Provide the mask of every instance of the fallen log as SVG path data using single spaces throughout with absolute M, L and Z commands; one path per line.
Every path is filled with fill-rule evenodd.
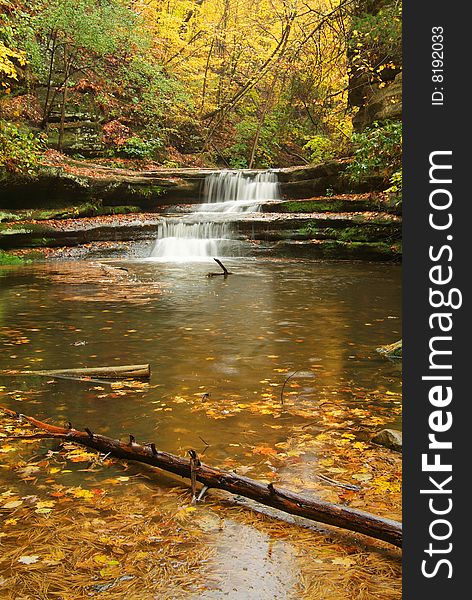
M 135 379 L 139 378 L 150 379 L 150 364 L 144 364 L 142 365 L 110 366 L 85 368 L 50 370 L 6 370 L 0 371 L 0 375 L 12 376 L 23 375 L 34 375 L 54 377 L 68 377 L 72 378 L 95 377 L 99 377 L 103 379 L 120 379 L 131 378 Z
M 223 276 L 225 280 L 229 275 L 234 274 L 230 272 L 229 272 L 222 262 L 219 259 L 215 258 L 213 260 L 220 266 L 223 272 L 219 273 L 221 272 L 215 273 L 217 272 L 211 272 L 207 274 L 207 277 Z
M 190 451 L 190 459 L 179 457 L 169 453 L 157 450 L 155 444 L 143 445 L 136 442 L 134 437 L 130 435 L 129 442 L 124 442 L 94 433 L 89 428 L 84 431 L 77 430 L 69 424 L 70 428 L 58 427 L 38 420 L 33 417 L 19 414 L 7 408 L 0 407 L 8 415 L 25 420 L 40 430 L 41 433 L 18 437 L 14 439 L 44 439 L 49 438 L 65 440 L 123 459 L 144 463 L 192 480 L 192 492 L 195 496 L 195 480 L 207 488 L 214 488 L 249 498 L 260 503 L 307 519 L 353 531 L 384 541 L 399 547 L 402 543 L 402 526 L 400 522 L 376 516 L 363 511 L 313 498 L 309 498 L 288 490 L 264 483 L 201 463 L 194 451 Z

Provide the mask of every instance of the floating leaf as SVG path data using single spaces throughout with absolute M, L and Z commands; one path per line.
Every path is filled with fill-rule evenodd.
M 52 512 L 52 508 L 37 508 L 35 511 L 35 513 L 40 514 L 48 514 Z
M 277 450 L 273 448 L 264 446 L 260 446 L 253 448 L 252 452 L 255 454 L 268 455 L 268 456 L 277 454 Z
M 18 500 L 14 501 L 11 501 L 3 505 L 3 508 L 9 509 L 13 509 L 18 507 L 22 505 L 23 504 L 23 500 Z

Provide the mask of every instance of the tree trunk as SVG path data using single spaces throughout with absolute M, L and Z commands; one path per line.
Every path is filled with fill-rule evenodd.
M 211 43 L 209 51 L 207 57 L 205 68 L 203 81 L 202 94 L 200 110 L 200 117 L 203 113 L 206 98 L 207 80 L 211 57 L 213 51 L 214 43 L 215 38 L 213 36 Z
M 54 438 L 76 443 L 122 459 L 135 461 L 151 465 L 185 478 L 194 478 L 205 487 L 224 490 L 233 494 L 242 496 L 285 512 L 319 522 L 350 530 L 400 546 L 402 542 L 402 523 L 380 517 L 355 509 L 300 495 L 296 493 L 229 472 L 200 463 L 194 452 L 191 459 L 183 458 L 157 450 L 154 444 L 144 445 L 137 443 L 132 435 L 127 443 L 94 433 L 88 429 L 80 431 L 73 428 L 67 429 L 39 421 L 32 417 L 21 415 L 21 417 L 45 433 L 24 437 L 30 439 Z M 20 417 L 16 412 L 0 407 L 3 411 L 12 416 Z
M 252 145 L 248 168 L 252 169 L 259 140 L 261 131 L 263 127 L 266 115 L 268 111 L 274 88 L 277 80 L 278 75 L 277 71 L 273 78 L 272 83 L 267 93 L 266 99 L 259 119 L 257 128 Z
M 56 30 L 52 36 L 52 45 L 50 49 L 51 54 L 48 72 L 47 88 L 45 101 L 44 105 L 42 121 L 41 125 L 43 129 L 47 126 L 48 122 L 49 112 L 49 100 L 51 92 L 54 64 L 56 49 L 57 36 L 58 34 Z
M 70 66 L 68 60 L 67 46 L 65 43 L 63 48 L 64 56 L 65 75 L 62 94 L 62 99 L 61 112 L 59 132 L 58 141 L 58 150 L 62 152 L 63 146 L 63 142 L 65 122 L 65 116 L 67 97 L 67 90 L 70 73 Z
M 144 364 L 142 365 L 110 366 L 72 369 L 48 370 L 38 370 L 34 371 L 30 370 L 5 370 L 0 372 L 0 375 L 36 375 L 68 377 L 99 377 L 105 379 L 140 378 L 148 379 L 150 376 L 150 364 Z

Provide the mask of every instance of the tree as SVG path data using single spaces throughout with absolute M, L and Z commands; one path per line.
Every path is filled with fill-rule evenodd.
M 59 147 L 62 146 L 68 91 L 74 80 L 79 76 L 87 78 L 98 75 L 106 60 L 124 61 L 129 60 L 130 54 L 135 43 L 133 33 L 137 23 L 137 16 L 118 0 L 52 0 L 42 6 L 34 18 L 32 25 L 36 36 L 26 45 L 32 56 L 40 57 L 33 63 L 40 87 L 45 87 L 42 127 L 46 127 L 59 100 L 60 121 L 59 140 Z

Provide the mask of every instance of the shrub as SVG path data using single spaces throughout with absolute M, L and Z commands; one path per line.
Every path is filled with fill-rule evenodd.
M 127 140 L 121 145 L 119 147 L 119 154 L 125 156 L 126 158 L 145 159 L 153 158 L 156 156 L 156 152 L 163 147 L 162 141 L 155 138 L 147 139 L 145 140 L 136 136 L 133 136 Z
M 355 68 L 367 74 L 371 81 L 382 82 L 385 77 L 401 68 L 402 58 L 402 3 L 397 0 L 387 2 L 374 15 L 371 9 L 366 8 L 361 14 L 353 18 L 351 29 L 352 34 L 348 42 L 348 50 L 351 55 L 351 62 Z
M 402 144 L 402 126 L 401 122 L 392 121 L 381 125 L 376 122 L 372 127 L 366 129 L 360 133 L 356 133 L 352 136 L 352 140 L 354 148 L 354 161 L 349 165 L 348 170 L 353 180 L 358 181 L 362 180 L 368 174 L 373 171 L 382 175 L 386 182 L 401 168 Z
M 39 166 L 40 159 L 44 146 L 44 142 L 41 137 L 37 136 L 31 132 L 23 130 L 13 124 L 4 121 L 0 121 L 0 167 L 4 167 L 8 172 L 31 176 L 35 175 Z
M 391 186 L 386 190 L 389 193 L 396 194 L 400 194 L 402 191 L 402 171 L 401 169 L 399 170 L 394 172 L 390 178 L 389 182 L 390 182 Z
M 326 137 L 321 135 L 315 135 L 302 147 L 308 154 L 310 161 L 316 164 L 331 159 L 335 156 L 335 149 L 333 141 Z
M 0 265 L 17 265 L 22 264 L 25 262 L 22 258 L 4 251 L 0 249 Z

